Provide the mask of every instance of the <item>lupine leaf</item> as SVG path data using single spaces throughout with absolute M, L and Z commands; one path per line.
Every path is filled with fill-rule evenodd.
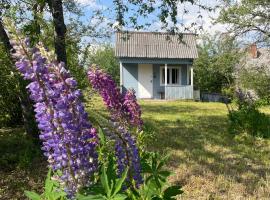
M 116 197 L 115 195 L 113 199 L 116 200 L 124 200 L 128 197 L 126 195 L 122 194 L 117 194 Z
M 166 155 L 166 156 L 162 158 L 157 167 L 157 170 L 159 170 L 164 166 L 168 159 L 170 155 Z
M 76 199 L 79 200 L 101 200 L 106 199 L 104 196 L 100 195 L 87 195 L 89 196 L 78 195 Z
M 126 168 L 120 179 L 119 179 L 116 181 L 115 190 L 113 194 L 113 196 L 117 194 L 121 189 L 124 182 L 127 176 L 128 170 L 128 168 Z
M 181 186 L 172 186 L 168 187 L 164 192 L 164 196 L 162 197 L 166 200 L 173 200 L 177 198 L 172 198 L 178 195 L 183 193 L 182 189 L 181 191 Z
M 159 174 L 164 177 L 166 178 L 171 175 L 171 172 L 167 171 L 163 170 L 165 171 L 160 171 Z
M 99 127 L 98 136 L 100 140 L 100 144 L 103 145 L 104 145 L 106 140 L 105 137 L 103 130 L 102 131 L 101 127 Z
M 40 200 L 41 199 L 40 195 L 34 192 L 30 191 L 26 191 L 24 192 L 27 197 L 32 200 Z
M 102 185 L 104 188 L 105 192 L 108 198 L 109 197 L 111 196 L 111 190 L 108 182 L 108 178 L 106 172 L 105 166 L 103 164 L 102 168 L 101 181 Z

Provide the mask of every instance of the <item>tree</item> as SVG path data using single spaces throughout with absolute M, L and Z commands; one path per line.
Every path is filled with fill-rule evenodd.
M 85 61 L 86 65 L 97 64 L 100 68 L 104 69 L 107 73 L 111 74 L 116 83 L 119 83 L 120 78 L 119 77 L 119 63 L 117 59 L 114 54 L 114 48 L 113 48 L 109 45 L 101 45 L 96 51 L 94 50 L 91 51 L 89 48 L 86 49 L 85 54 Z
M 216 35 L 212 37 L 203 37 L 203 44 L 199 48 L 199 58 L 195 61 L 194 66 L 195 78 L 194 76 L 195 86 L 198 87 L 201 91 L 214 92 L 221 93 L 223 89 L 228 88 L 233 85 L 234 81 L 233 73 L 236 65 L 241 57 L 241 53 L 238 52 L 239 49 L 235 41 L 230 38 L 226 37 L 222 38 L 220 35 Z
M 27 84 L 25 80 L 23 80 L 21 76 L 20 77 L 14 67 L 11 67 L 12 63 L 14 66 L 14 62 L 11 57 L 10 52 L 13 51 L 7 34 L 4 28 L 1 17 L 0 18 L 0 41 L 3 45 L 5 52 L 1 51 L 3 56 L 2 59 L 4 60 L 1 64 L 1 72 L 3 80 L 1 92 L 1 96 L 3 97 L 2 109 L 9 110 L 3 106 L 9 106 L 13 112 L 15 112 L 11 114 L 14 115 L 16 119 L 13 121 L 19 121 L 17 117 L 21 115 L 20 112 L 22 112 L 25 130 L 26 130 L 27 134 L 32 136 L 37 137 L 37 129 L 36 124 L 34 118 L 34 113 L 32 104 L 28 94 L 25 88 L 26 84 Z M 12 97 L 6 93 L 10 92 L 14 95 L 18 94 L 18 100 L 20 101 L 21 109 L 16 110 L 12 110 L 13 107 L 17 107 L 16 102 L 8 101 L 12 99 Z M 10 77 L 4 75 L 10 74 L 9 71 L 13 74 L 15 74 L 15 76 L 11 78 L 12 85 L 6 86 L 7 82 L 10 82 Z M 19 90 L 16 90 L 17 85 Z M 9 88 L 13 86 L 16 88 Z M 7 105 L 11 103 L 13 105 Z M 14 96 L 13 99 L 14 101 Z
M 239 74 L 239 80 L 240 86 L 246 89 L 255 91 L 259 98 L 265 100 L 265 103 L 269 104 L 270 102 L 270 75 L 268 70 L 266 68 L 269 66 L 265 66 L 260 68 L 246 69 L 242 69 Z
M 233 1 L 223 0 L 226 2 L 222 7 L 220 14 L 216 22 L 220 23 L 229 24 L 230 26 L 229 32 L 236 37 L 241 37 L 247 35 L 252 35 L 255 41 L 253 42 L 269 42 L 270 38 L 270 0 L 251 0 Z
M 66 32 L 66 26 L 64 22 L 64 16 L 63 11 L 62 0 L 47 0 L 48 5 L 50 9 L 50 11 L 53 17 L 53 21 L 55 33 L 54 43 L 55 47 L 55 52 L 57 56 L 57 59 L 60 63 L 61 61 L 67 63 L 66 48 L 65 38 Z

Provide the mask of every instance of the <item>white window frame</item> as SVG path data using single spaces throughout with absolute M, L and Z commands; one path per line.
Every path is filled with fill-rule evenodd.
M 167 84 L 167 86 L 180 86 L 181 84 L 181 67 L 179 66 L 168 66 L 167 69 L 169 69 L 169 75 L 170 83 Z M 172 79 L 172 70 L 170 69 L 178 69 L 179 73 L 179 77 L 178 78 L 179 83 L 177 84 L 173 84 L 171 83 Z M 160 66 L 160 86 L 165 86 L 165 82 L 163 85 L 162 80 L 162 72 L 163 68 L 165 71 L 165 66 Z

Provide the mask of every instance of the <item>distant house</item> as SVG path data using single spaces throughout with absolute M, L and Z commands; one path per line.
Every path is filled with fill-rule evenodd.
M 246 53 L 245 53 L 238 66 L 237 67 L 237 72 L 242 70 L 243 69 L 250 70 L 248 71 L 256 70 L 254 71 L 262 69 L 267 73 L 270 75 L 270 49 L 268 48 L 262 47 L 264 48 L 258 48 L 256 44 L 252 44 L 246 49 L 245 50 Z
M 162 99 L 193 99 L 193 68 L 192 66 L 194 59 L 198 57 L 198 54 L 196 46 L 196 36 L 193 34 L 183 34 L 182 41 L 178 35 L 172 35 L 167 33 L 153 32 L 116 32 L 116 55 L 119 59 L 120 65 L 120 84 L 123 91 L 131 88 L 136 91 L 137 98 Z

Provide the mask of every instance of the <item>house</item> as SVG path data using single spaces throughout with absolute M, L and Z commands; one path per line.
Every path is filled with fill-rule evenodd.
M 173 35 L 168 33 L 152 32 L 116 32 L 116 55 L 119 59 L 120 65 L 120 84 L 123 91 L 131 88 L 135 90 L 137 98 L 156 99 L 193 99 L 193 68 L 192 66 L 194 59 L 198 57 L 198 54 L 196 46 L 196 36 L 193 34 L 182 34 L 182 41 L 178 35 Z
M 244 56 L 242 58 L 239 63 L 239 64 L 236 69 L 236 70 L 237 73 L 242 72 L 240 71 L 244 69 L 250 71 L 256 70 L 254 71 L 262 70 L 266 72 L 266 73 L 270 75 L 270 64 L 269 66 L 270 60 L 270 49 L 265 47 L 260 48 L 259 49 L 255 43 L 253 44 L 251 44 L 248 48 L 244 50 L 245 52 Z

